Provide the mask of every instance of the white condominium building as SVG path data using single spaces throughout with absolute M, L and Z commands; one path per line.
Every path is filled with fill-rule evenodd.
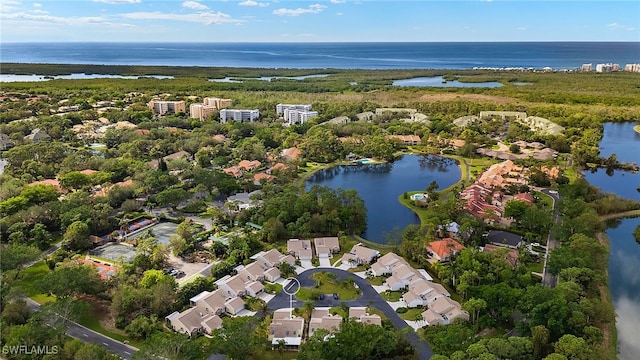
M 285 109 L 284 112 L 284 119 L 286 125 L 301 124 L 305 123 L 307 121 L 311 118 L 318 116 L 318 112 L 314 111 L 305 111 L 301 110 Z
M 292 110 L 309 111 L 311 110 L 312 106 L 311 104 L 277 104 L 276 107 L 276 111 L 278 115 L 283 116 L 285 112 L 286 109 Z
M 624 71 L 631 72 L 640 72 L 640 64 L 636 63 L 637 64 L 626 64 L 624 68 Z
M 597 64 L 596 67 L 596 72 L 602 73 L 605 72 L 612 72 L 619 71 L 620 69 L 619 64 L 607 63 L 605 64 Z
M 151 100 L 147 105 L 153 112 L 154 114 L 159 115 L 175 114 L 181 112 L 186 112 L 186 105 L 185 101 L 167 101 Z
M 226 109 L 222 109 L 220 112 L 220 119 L 221 123 L 226 123 L 230 119 L 239 122 L 252 122 L 259 118 L 260 114 L 258 109 L 250 110 Z

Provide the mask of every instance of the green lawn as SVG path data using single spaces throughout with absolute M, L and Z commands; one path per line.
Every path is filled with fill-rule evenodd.
M 414 321 L 416 320 L 418 315 L 419 315 L 426 310 L 423 308 L 410 308 L 406 313 L 400 314 L 399 314 L 401 318 L 405 320 Z
M 123 331 L 115 330 L 117 331 L 111 331 L 104 328 L 101 324 L 98 317 L 91 311 L 88 311 L 80 317 L 77 322 L 83 326 L 88 328 L 94 331 L 121 342 L 127 341 L 132 346 L 139 348 L 144 344 L 140 341 L 129 338 Z
M 269 293 L 270 294 L 275 294 L 279 293 L 282 289 L 284 287 L 280 284 L 276 283 L 265 283 L 265 292 Z
M 328 273 L 322 272 L 313 275 L 312 278 L 318 281 L 320 285 L 311 289 L 305 288 L 301 288 L 296 297 L 301 300 L 309 300 L 313 297 L 314 293 L 331 294 L 338 293 L 340 300 L 353 300 L 359 298 L 360 294 L 359 290 L 355 288 L 353 284 L 348 284 L 334 280 L 327 276 Z
M 267 350 L 253 355 L 251 359 L 260 360 L 295 360 L 299 352 L 295 351 L 285 351 L 281 353 L 277 350 Z
M 400 300 L 403 294 L 402 292 L 398 291 L 390 291 L 388 290 L 380 294 L 386 301 L 392 302 L 396 302 Z
M 527 269 L 532 272 L 542 273 L 544 265 L 542 261 L 538 263 L 530 263 L 526 265 Z
M 50 271 L 44 261 L 40 261 L 30 267 L 23 270 L 19 273 L 18 279 L 13 282 L 12 286 L 21 289 L 25 296 L 29 297 L 41 304 L 46 302 L 55 301 L 55 297 L 43 294 L 36 289 L 35 282 L 50 272 Z
M 385 277 L 381 276 L 376 276 L 378 277 L 369 278 L 369 276 L 366 280 L 372 285 L 380 286 L 383 285 L 383 284 L 386 279 Z

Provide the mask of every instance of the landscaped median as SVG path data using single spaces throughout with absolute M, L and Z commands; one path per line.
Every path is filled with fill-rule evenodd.
M 338 294 L 340 300 L 353 300 L 360 297 L 360 290 L 356 288 L 353 279 L 349 278 L 339 282 L 334 274 L 327 272 L 320 272 L 312 275 L 310 278 L 316 280 L 316 286 L 313 288 L 301 288 L 296 295 L 297 298 L 301 300 L 315 300 L 319 299 L 320 294 Z

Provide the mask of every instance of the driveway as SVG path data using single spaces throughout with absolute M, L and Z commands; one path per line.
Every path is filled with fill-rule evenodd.
M 320 269 L 312 269 L 306 270 L 298 274 L 296 278 L 300 283 L 302 287 L 312 288 L 316 282 L 309 277 L 315 273 L 325 271 L 335 274 L 340 281 L 350 277 L 360 289 L 362 293 L 361 298 L 354 300 L 335 300 L 331 297 L 327 297 L 323 300 L 318 300 L 313 303 L 317 307 L 331 307 L 338 306 L 343 302 L 350 307 L 364 307 L 371 306 L 381 311 L 392 323 L 398 329 L 410 328 L 409 326 L 366 280 L 358 276 L 343 270 L 335 268 L 324 268 Z M 413 345 L 420 359 L 429 359 L 433 354 L 427 343 L 423 340 L 413 331 L 409 331 L 405 333 L 406 339 Z M 268 303 L 269 310 L 275 310 L 289 307 L 289 296 L 281 291 Z M 294 307 L 302 306 L 303 302 L 294 300 Z
M 319 262 L 321 267 L 331 267 L 331 259 L 327 258 L 319 258 Z

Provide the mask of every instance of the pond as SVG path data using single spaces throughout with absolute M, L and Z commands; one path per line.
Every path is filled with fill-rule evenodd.
M 367 229 L 362 235 L 365 239 L 383 244 L 388 242 L 386 235 L 392 233 L 395 227 L 402 231 L 408 224 L 420 224 L 418 216 L 412 211 L 400 204 L 398 197 L 408 191 L 424 190 L 432 181 L 436 181 L 441 189 L 448 187 L 460 180 L 461 170 L 454 159 L 435 156 L 405 155 L 391 163 L 342 165 L 319 171 L 307 180 L 307 186 L 314 184 L 326 186 L 332 188 L 355 189 L 364 201 L 367 208 Z
M 104 74 L 95 74 L 75 73 L 77 74 L 63 75 L 50 76 L 31 74 L 33 75 L 0 74 L 0 82 L 36 82 L 47 81 L 55 79 L 89 79 L 106 78 L 129 79 L 149 78 L 164 79 L 173 79 L 173 76 L 154 75 L 136 76 L 110 75 Z
M 609 287 L 617 317 L 616 322 L 618 341 L 618 359 L 625 360 L 637 359 L 637 354 L 640 354 L 640 343 L 637 338 L 640 333 L 640 245 L 635 240 L 633 234 L 634 229 L 640 224 L 640 218 L 613 221 L 606 232 L 609 239 L 610 247 L 610 253 L 608 269 Z M 605 123 L 603 137 L 600 144 L 601 156 L 607 157 L 615 153 L 619 161 L 628 162 L 639 162 L 640 144 L 640 135 L 633 130 L 634 123 Z M 640 183 L 640 174 L 623 171 L 616 171 L 611 175 L 606 174 L 606 170 L 600 169 L 594 172 L 587 172 L 584 177 L 593 185 L 604 191 L 610 192 L 626 198 L 640 200 L 640 193 L 635 189 Z
M 393 86 L 406 87 L 410 86 L 425 87 L 458 87 L 471 88 L 475 87 L 486 88 L 494 88 L 503 86 L 503 84 L 499 82 L 460 82 L 457 80 L 449 81 L 445 81 L 442 76 L 438 76 L 434 77 L 421 77 L 399 80 L 394 80 L 392 84 Z

